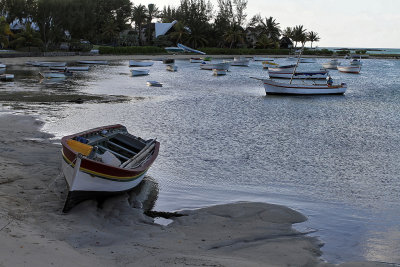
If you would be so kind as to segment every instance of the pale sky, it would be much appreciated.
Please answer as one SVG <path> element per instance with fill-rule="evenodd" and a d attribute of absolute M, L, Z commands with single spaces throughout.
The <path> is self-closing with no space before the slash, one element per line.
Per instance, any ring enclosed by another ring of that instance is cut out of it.
<path fill-rule="evenodd" d="M 400 0 L 248 0 L 248 4 L 246 12 L 249 20 L 255 14 L 260 13 L 262 17 L 273 16 L 283 29 L 288 26 L 303 25 L 308 31 L 312 30 L 318 33 L 321 39 L 316 45 L 322 47 L 355 47 L 378 48 L 400 48 Z M 181 0 L 134 0 L 134 4 L 144 4 L 155 3 L 161 10 L 165 5 L 178 6 Z M 217 0 L 211 0 L 215 11 L 218 9 Z"/>

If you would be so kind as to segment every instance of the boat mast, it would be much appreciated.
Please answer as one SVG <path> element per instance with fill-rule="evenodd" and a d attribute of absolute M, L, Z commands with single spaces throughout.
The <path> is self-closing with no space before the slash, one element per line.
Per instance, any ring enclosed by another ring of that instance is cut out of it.
<path fill-rule="evenodd" d="M 295 74 L 297 68 L 300 61 L 301 56 L 304 48 L 305 42 L 304 42 L 300 51 L 297 62 L 294 69 L 291 77 L 289 85 L 290 84 L 292 84 L 292 81 Z"/>

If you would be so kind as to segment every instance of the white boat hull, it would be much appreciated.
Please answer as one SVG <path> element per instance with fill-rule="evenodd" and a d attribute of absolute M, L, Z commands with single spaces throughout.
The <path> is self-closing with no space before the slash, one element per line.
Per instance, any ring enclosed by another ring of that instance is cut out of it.
<path fill-rule="evenodd" d="M 357 74 L 360 73 L 361 69 L 361 66 L 337 66 L 337 68 L 340 72 L 349 73 Z"/>
<path fill-rule="evenodd" d="M 144 173 L 135 179 L 131 181 L 116 181 L 108 179 L 103 179 L 99 177 L 95 177 L 95 180 L 93 175 L 86 173 L 80 170 L 77 173 L 76 177 L 73 176 L 74 172 L 74 168 L 64 160 L 62 160 L 62 170 L 65 176 L 70 191 L 85 191 L 96 192 L 94 191 L 103 192 L 121 192 L 129 190 L 137 186 L 143 179 L 146 173 Z"/>
<path fill-rule="evenodd" d="M 132 67 L 149 67 L 153 65 L 154 63 L 155 62 L 145 61 L 140 61 L 130 60 L 129 62 L 129 66 Z"/>
<path fill-rule="evenodd" d="M 131 71 L 131 75 L 134 76 L 141 76 L 148 75 L 150 71 L 151 70 L 145 69 L 139 69 L 141 70 L 132 69 Z"/>
<path fill-rule="evenodd" d="M 295 72 L 294 76 L 293 74 L 293 70 L 286 71 L 270 71 L 270 68 L 268 72 L 270 78 L 272 78 L 291 79 L 293 75 L 293 79 L 326 79 L 328 75 L 328 71 L 317 71 L 299 72 Z"/>
<path fill-rule="evenodd" d="M 0 80 L 3 81 L 10 81 L 14 80 L 14 74 L 3 74 L 1 75 L 0 76 Z"/>
<path fill-rule="evenodd" d="M 64 67 L 68 64 L 65 62 L 47 62 L 35 61 L 37 62 L 32 62 L 31 66 L 32 65 L 38 67 Z"/>
<path fill-rule="evenodd" d="M 191 58 L 190 61 L 190 63 L 201 63 L 204 61 L 201 59 L 197 59 Z"/>
<path fill-rule="evenodd" d="M 262 79 L 264 86 L 266 94 L 280 94 L 303 95 L 310 95 L 333 94 L 344 94 L 347 88 L 347 85 L 343 83 L 340 85 L 335 85 L 329 86 L 326 84 L 296 84 L 280 83 L 272 80 Z"/>

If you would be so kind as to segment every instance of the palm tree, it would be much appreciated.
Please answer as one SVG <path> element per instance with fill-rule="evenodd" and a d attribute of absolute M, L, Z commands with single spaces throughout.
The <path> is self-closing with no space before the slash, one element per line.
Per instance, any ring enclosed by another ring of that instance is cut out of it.
<path fill-rule="evenodd" d="M 297 42 L 301 42 L 303 44 L 305 43 L 307 39 L 306 36 L 306 29 L 303 29 L 303 25 L 298 25 L 293 28 L 293 35 L 292 40 L 296 42 L 295 47 L 297 47 Z"/>
<path fill-rule="evenodd" d="M 30 49 L 31 46 L 38 47 L 43 46 L 43 42 L 40 37 L 40 34 L 37 32 L 32 28 L 30 23 L 25 24 L 25 29 L 21 32 L 15 35 L 15 39 L 9 44 L 17 49 L 24 47 L 29 46 Z"/>
<path fill-rule="evenodd" d="M 275 42 L 269 38 L 268 37 L 266 34 L 262 34 L 258 39 L 256 45 L 258 47 L 264 48 L 264 49 L 272 46 L 276 44 L 276 42 Z"/>
<path fill-rule="evenodd" d="M 105 26 L 102 30 L 102 36 L 104 40 L 108 41 L 112 41 L 115 47 L 116 39 L 119 34 L 119 29 L 117 24 L 114 20 L 110 20 L 109 22 L 105 24 Z"/>
<path fill-rule="evenodd" d="M 244 34 L 245 36 L 243 29 L 238 25 L 232 25 L 224 35 L 224 38 L 226 42 L 230 43 L 230 48 L 231 48 L 239 42 L 239 43 L 243 44 L 244 42 Z"/>
<path fill-rule="evenodd" d="M 148 22 L 147 27 L 147 39 L 149 44 L 153 43 L 152 42 L 153 37 L 151 25 L 153 19 L 158 17 L 160 14 L 160 12 L 158 8 L 155 4 L 148 4 L 147 13 L 147 18 Z"/>
<path fill-rule="evenodd" d="M 206 38 L 206 36 L 199 32 L 194 31 L 193 30 L 189 36 L 188 35 L 187 41 L 192 47 L 196 48 L 205 46 L 208 42 Z"/>
<path fill-rule="evenodd" d="M 135 28 L 136 28 L 138 32 L 139 44 L 141 47 L 142 43 L 142 27 L 145 22 L 147 18 L 147 10 L 145 6 L 141 4 L 138 5 L 133 7 L 132 12 L 132 20 L 133 20 L 135 24 Z"/>
<path fill-rule="evenodd" d="M 261 21 L 265 29 L 266 35 L 267 33 L 268 38 L 276 42 L 277 40 L 278 42 L 281 35 L 281 31 L 280 28 L 279 23 L 277 23 L 275 19 L 271 16 L 269 18 L 265 18 L 265 23 L 262 21 Z"/>
<path fill-rule="evenodd" d="M 313 31 L 311 31 L 307 33 L 307 41 L 310 41 L 311 43 L 311 49 L 312 47 L 313 42 L 318 42 L 320 39 L 321 38 L 317 35 L 319 34 Z"/>
<path fill-rule="evenodd" d="M 285 37 L 292 39 L 293 37 L 293 28 L 289 27 L 287 27 L 283 30 L 282 34 L 284 38 Z"/>
<path fill-rule="evenodd" d="M 174 31 L 169 34 L 169 35 L 173 41 L 174 39 L 176 43 L 178 43 L 182 42 L 186 40 L 189 34 L 186 28 L 181 22 L 177 22 L 174 26 Z"/>
<path fill-rule="evenodd" d="M 10 29 L 10 27 L 8 23 L 6 21 L 5 17 L 1 17 L 0 20 L 0 43 L 2 48 L 7 48 L 9 44 L 9 36 L 12 36 L 13 34 Z"/>

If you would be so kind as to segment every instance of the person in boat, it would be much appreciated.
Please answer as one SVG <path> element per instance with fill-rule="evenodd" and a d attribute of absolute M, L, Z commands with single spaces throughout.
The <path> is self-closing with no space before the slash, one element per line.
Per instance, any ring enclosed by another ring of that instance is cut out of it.
<path fill-rule="evenodd" d="M 327 80 L 327 84 L 328 86 L 332 86 L 333 84 L 333 80 L 330 75 L 329 77 L 328 75 Z"/>

